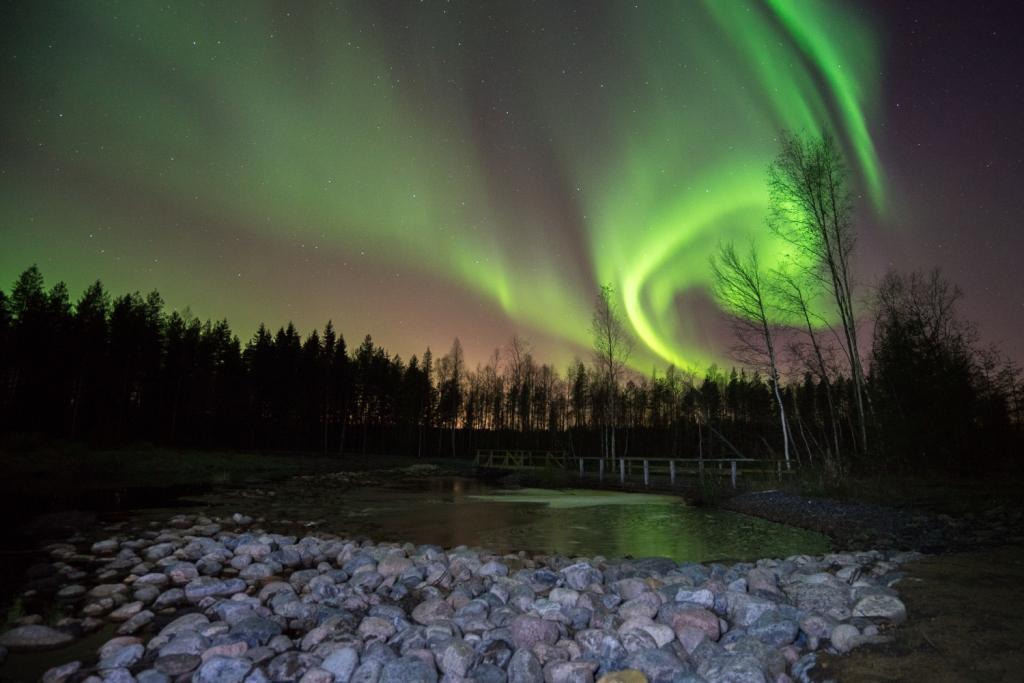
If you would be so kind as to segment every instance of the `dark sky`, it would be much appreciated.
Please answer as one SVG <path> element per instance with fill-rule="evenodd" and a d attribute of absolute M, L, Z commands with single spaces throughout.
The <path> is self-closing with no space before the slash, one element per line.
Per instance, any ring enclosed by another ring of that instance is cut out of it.
<path fill-rule="evenodd" d="M 979 322 L 984 337 L 997 342 L 1018 361 L 1024 361 L 1024 278 L 1019 261 L 1024 251 L 1024 197 L 1019 186 L 1024 177 L 1024 53 L 1018 33 L 1022 17 L 1018 3 L 881 2 L 875 6 L 881 24 L 886 67 L 883 76 L 884 110 L 877 129 L 893 194 L 899 197 L 900 211 L 890 218 L 896 239 L 881 249 L 865 248 L 864 259 L 905 269 L 939 267 L 965 291 L 964 312 Z"/>
<path fill-rule="evenodd" d="M 643 369 L 672 362 L 691 369 L 726 360 L 726 326 L 708 292 L 708 256 L 721 239 L 757 239 L 771 264 L 782 258 L 765 233 L 765 169 L 775 153 L 779 130 L 834 130 L 848 157 L 861 232 L 856 268 L 864 301 L 885 268 L 941 268 L 965 291 L 964 312 L 1011 356 L 1024 363 L 1024 277 L 1020 276 L 1024 90 L 1018 11 L 1014 3 L 710 0 L 679 3 L 439 2 L 331 3 L 4 3 L 0 8 L 0 283 L 5 287 L 31 262 L 76 293 L 98 276 L 114 291 L 159 289 L 172 308 L 189 307 L 199 317 L 227 317 L 244 340 L 261 320 L 275 327 L 292 320 L 305 332 L 331 319 L 351 341 L 366 334 L 405 357 L 429 345 L 442 352 L 459 335 L 471 361 L 481 360 L 517 331 L 532 339 L 539 357 L 561 364 L 587 351 L 590 308 L 599 283 L 611 283 L 640 345 L 635 361 Z"/>

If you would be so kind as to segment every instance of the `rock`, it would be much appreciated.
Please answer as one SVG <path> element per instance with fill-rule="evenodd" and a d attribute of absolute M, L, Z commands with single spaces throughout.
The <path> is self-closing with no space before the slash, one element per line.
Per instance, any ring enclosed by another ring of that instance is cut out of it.
<path fill-rule="evenodd" d="M 153 572 L 141 576 L 133 582 L 133 587 L 146 586 L 153 586 L 159 588 L 167 586 L 171 580 L 165 573 L 159 573 Z"/>
<path fill-rule="evenodd" d="M 576 661 L 557 661 L 548 663 L 543 670 L 545 683 L 594 683 L 594 674 L 598 666 L 596 662 L 578 660 Z"/>
<path fill-rule="evenodd" d="M 730 644 L 729 648 L 732 656 L 749 656 L 758 662 L 766 677 L 773 680 L 776 676 L 785 673 L 788 663 L 783 654 L 777 649 L 752 638 L 741 638 Z"/>
<path fill-rule="evenodd" d="M 692 668 L 670 652 L 664 649 L 648 649 L 632 653 L 625 661 L 625 668 L 641 671 L 652 683 L 671 683 L 684 675 L 692 673 Z"/>
<path fill-rule="evenodd" d="M 649 679 L 641 671 L 633 669 L 625 669 L 627 670 L 616 671 L 605 674 L 598 679 L 597 683 L 649 683 Z"/>
<path fill-rule="evenodd" d="M 186 585 L 184 590 L 186 599 L 191 602 L 195 603 L 206 597 L 226 597 L 245 591 L 246 585 L 242 579 L 221 579 L 210 576 L 204 576 L 192 580 Z"/>
<path fill-rule="evenodd" d="M 506 576 L 509 574 L 509 570 L 508 566 L 495 560 L 492 560 L 482 565 L 476 572 L 480 577 L 487 577 Z"/>
<path fill-rule="evenodd" d="M 414 567 L 414 563 L 408 558 L 400 554 L 389 554 L 381 559 L 377 564 L 376 572 L 385 578 L 393 576 L 399 576 L 404 572 Z"/>
<path fill-rule="evenodd" d="M 253 563 L 243 568 L 239 573 L 239 577 L 245 580 L 254 582 L 261 581 L 268 579 L 274 575 L 274 570 L 266 564 L 262 563 Z"/>
<path fill-rule="evenodd" d="M 571 588 L 580 591 L 587 589 L 592 584 L 602 584 L 602 573 L 588 563 L 584 562 L 580 562 L 569 566 L 562 569 L 560 573 L 564 576 L 566 584 Z"/>
<path fill-rule="evenodd" d="M 159 588 L 151 585 L 142 585 L 135 588 L 133 595 L 133 599 L 147 605 L 153 603 L 159 596 L 161 592 Z"/>
<path fill-rule="evenodd" d="M 99 555 L 110 555 L 116 553 L 119 546 L 119 543 L 117 539 L 107 539 L 94 543 L 89 550 L 94 554 Z"/>
<path fill-rule="evenodd" d="M 143 643 L 141 638 L 130 636 L 122 636 L 113 638 L 105 642 L 98 650 L 97 654 L 99 661 L 111 657 L 116 651 L 129 646 Z"/>
<path fill-rule="evenodd" d="M 830 640 L 833 646 L 839 653 L 844 654 L 850 651 L 861 644 L 863 638 L 856 626 L 846 623 L 835 625 L 830 635 Z"/>
<path fill-rule="evenodd" d="M 475 683 L 507 683 L 507 675 L 503 669 L 494 664 L 480 663 L 470 672 L 469 680 L 471 680 Z"/>
<path fill-rule="evenodd" d="M 847 605 L 849 587 L 830 582 L 810 583 L 805 580 L 783 586 L 785 591 L 798 609 L 807 612 L 815 612 L 826 615 L 834 619 L 843 620 L 850 617 L 850 611 Z M 827 575 L 831 581 L 835 578 Z"/>
<path fill-rule="evenodd" d="M 799 621 L 800 628 L 806 633 L 808 637 L 817 638 L 828 638 L 833 629 L 838 622 L 834 619 L 825 615 L 812 612 L 804 614 Z"/>
<path fill-rule="evenodd" d="M 438 679 L 436 669 L 420 658 L 413 656 L 403 656 L 384 663 L 380 670 L 378 683 L 405 683 L 413 681 L 425 683 L 435 683 Z"/>
<path fill-rule="evenodd" d="M 278 655 L 267 664 L 266 672 L 270 680 L 290 683 L 299 681 L 309 668 L 320 664 L 320 659 L 309 654 L 297 652 L 293 650 Z"/>
<path fill-rule="evenodd" d="M 573 589 L 561 587 L 556 587 L 551 590 L 548 596 L 548 599 L 565 607 L 575 607 L 579 598 L 579 592 Z"/>
<path fill-rule="evenodd" d="M 112 669 L 105 672 L 101 682 L 105 683 L 137 683 L 135 678 L 128 669 Z"/>
<path fill-rule="evenodd" d="M 729 621 L 736 625 L 745 627 L 752 624 L 765 613 L 777 609 L 779 605 L 772 600 L 744 593 L 731 592 L 727 593 L 727 608 Z"/>
<path fill-rule="evenodd" d="M 143 610 L 143 602 L 135 602 L 126 603 L 108 614 L 108 619 L 115 621 L 126 621 Z"/>
<path fill-rule="evenodd" d="M 209 618 L 200 613 L 193 612 L 185 614 L 175 619 L 163 627 L 159 633 L 160 636 L 166 636 L 171 637 L 183 632 L 194 631 L 209 624 Z"/>
<path fill-rule="evenodd" d="M 579 645 L 582 656 L 589 660 L 597 662 L 603 670 L 621 668 L 622 661 L 627 657 L 628 653 L 622 642 L 615 632 L 609 630 L 593 629 L 588 629 L 577 632 L 575 640 Z"/>
<path fill-rule="evenodd" d="M 475 662 L 476 654 L 473 648 L 461 639 L 455 639 L 444 648 L 438 662 L 441 670 L 446 676 L 457 677 L 465 677 Z"/>
<path fill-rule="evenodd" d="M 766 683 L 766 678 L 757 659 L 748 655 L 725 655 L 711 658 L 702 663 L 698 669 L 698 674 L 709 681 L 726 681 L 730 683 Z"/>
<path fill-rule="evenodd" d="M 197 633 L 191 632 L 184 632 L 175 636 L 168 642 L 159 649 L 159 656 L 165 656 L 181 654 L 201 655 L 209 646 L 209 639 Z"/>
<path fill-rule="evenodd" d="M 129 669 L 135 666 L 141 659 L 145 651 L 143 644 L 132 644 L 118 649 L 102 660 L 97 664 L 97 668 L 101 671 L 124 668 Z"/>
<path fill-rule="evenodd" d="M 510 628 L 513 641 L 517 648 L 530 648 L 539 643 L 555 644 L 561 635 L 556 623 L 536 617 L 521 615 L 513 619 Z"/>
<path fill-rule="evenodd" d="M 698 628 L 704 632 L 707 638 L 713 641 L 718 640 L 720 633 L 719 620 L 715 614 L 703 608 L 694 607 L 678 610 L 672 615 L 671 626 L 681 640 L 679 633 L 681 628 L 688 626 Z"/>
<path fill-rule="evenodd" d="M 762 592 L 763 593 L 778 594 L 780 593 L 776 579 L 774 574 L 764 569 L 758 568 L 754 568 L 747 573 L 746 579 L 748 591 L 752 593 Z"/>
<path fill-rule="evenodd" d="M 167 675 L 154 669 L 146 669 L 135 676 L 136 683 L 172 683 L 171 678 Z"/>
<path fill-rule="evenodd" d="M 334 651 L 321 663 L 321 667 L 334 675 L 335 680 L 339 683 L 348 683 L 359 661 L 359 654 L 353 647 L 343 647 Z"/>
<path fill-rule="evenodd" d="M 396 628 L 390 620 L 379 617 L 370 616 L 363 619 L 357 630 L 358 635 L 365 640 L 372 638 L 382 640 L 386 640 L 396 633 Z"/>
<path fill-rule="evenodd" d="M 534 654 L 529 649 L 520 649 L 515 652 L 510 660 L 507 673 L 508 677 L 508 683 L 536 683 L 543 680 L 543 672 L 540 662 Z"/>
<path fill-rule="evenodd" d="M 708 609 L 713 608 L 715 601 L 715 597 L 713 592 L 703 588 L 699 589 L 681 588 L 676 592 L 675 599 L 676 602 L 689 603 Z"/>
<path fill-rule="evenodd" d="M 383 663 L 378 660 L 363 661 L 353 673 L 349 683 L 379 683 L 381 676 L 381 671 L 383 667 Z M 400 676 L 393 676 L 394 683 L 398 683 Z"/>
<path fill-rule="evenodd" d="M 617 594 L 625 600 L 630 600 L 640 596 L 641 594 L 652 591 L 650 585 L 641 579 L 635 578 L 625 578 L 614 582 L 611 587 Z"/>
<path fill-rule="evenodd" d="M 812 683 L 816 676 L 812 677 L 811 671 L 817 666 L 817 656 L 814 652 L 803 655 L 792 667 L 791 671 L 794 679 L 800 683 Z"/>
<path fill-rule="evenodd" d="M 201 659 L 204 661 L 216 656 L 239 657 L 245 655 L 249 648 L 246 642 L 242 641 L 234 641 L 211 646 L 201 654 Z"/>
<path fill-rule="evenodd" d="M 190 562 L 178 562 L 168 567 L 165 572 L 172 583 L 179 586 L 182 586 L 199 577 L 199 573 L 195 565 Z"/>
<path fill-rule="evenodd" d="M 32 651 L 52 649 L 61 647 L 75 640 L 71 635 L 43 625 L 27 625 L 14 628 L 0 636 L 0 646 L 14 652 L 23 651 Z"/>
<path fill-rule="evenodd" d="M 454 611 L 451 606 L 443 600 L 439 599 L 431 599 L 421 603 L 414 608 L 411 615 L 414 621 L 420 624 L 428 625 L 453 618 Z"/>
<path fill-rule="evenodd" d="M 72 600 L 77 599 L 85 595 L 87 591 L 83 585 L 73 584 L 61 588 L 56 594 L 56 598 L 60 600 Z"/>
<path fill-rule="evenodd" d="M 879 594 L 866 596 L 856 603 L 853 609 L 853 616 L 884 620 L 894 624 L 899 624 L 906 620 L 907 615 L 905 606 L 900 599 L 892 596 Z"/>
<path fill-rule="evenodd" d="M 82 665 L 80 661 L 74 661 L 51 668 L 43 674 L 41 679 L 42 683 L 63 683 L 69 678 L 79 671 Z"/>
<path fill-rule="evenodd" d="M 654 638 L 645 631 L 638 628 L 634 628 L 621 634 L 622 643 L 627 652 L 632 653 L 639 651 L 651 649 L 656 649 L 658 646 Z M 612 668 L 618 667 L 622 662 L 614 662 Z"/>
<path fill-rule="evenodd" d="M 159 610 L 169 607 L 174 607 L 179 606 L 185 603 L 186 599 L 184 590 L 180 588 L 172 588 L 160 594 L 153 603 L 153 608 Z"/>
<path fill-rule="evenodd" d="M 332 683 L 334 679 L 333 674 L 319 667 L 312 667 L 305 672 L 301 678 L 299 683 Z"/>
<path fill-rule="evenodd" d="M 706 632 L 700 628 L 690 625 L 682 625 L 677 629 L 675 634 L 680 643 L 688 654 L 692 654 L 697 647 L 707 638 Z"/>
<path fill-rule="evenodd" d="M 652 592 L 647 592 L 627 601 L 618 607 L 618 612 L 623 619 L 628 619 L 638 617 L 642 617 L 653 618 L 657 613 L 661 603 L 657 594 Z"/>
<path fill-rule="evenodd" d="M 153 620 L 155 616 L 153 612 L 148 610 L 144 610 L 137 613 L 125 622 L 118 628 L 117 633 L 121 635 L 132 635 L 140 631 L 144 628 Z"/>
<path fill-rule="evenodd" d="M 231 635 L 246 642 L 248 646 L 253 648 L 268 644 L 272 638 L 282 633 L 282 628 L 277 622 L 263 617 L 253 616 L 241 620 L 234 624 L 229 631 Z"/>
<path fill-rule="evenodd" d="M 216 656 L 205 661 L 193 675 L 191 679 L 192 683 L 242 683 L 253 668 L 253 664 L 250 660 L 243 658 Z"/>
<path fill-rule="evenodd" d="M 202 660 L 199 656 L 190 654 L 176 654 L 166 656 L 158 657 L 153 664 L 155 669 L 171 677 L 175 678 L 193 671 L 202 664 Z"/>
<path fill-rule="evenodd" d="M 797 638 L 799 627 L 796 621 L 787 618 L 778 611 L 770 611 L 764 613 L 752 624 L 747 629 L 747 633 L 751 636 L 766 644 L 776 647 L 780 647 L 790 644 Z"/>

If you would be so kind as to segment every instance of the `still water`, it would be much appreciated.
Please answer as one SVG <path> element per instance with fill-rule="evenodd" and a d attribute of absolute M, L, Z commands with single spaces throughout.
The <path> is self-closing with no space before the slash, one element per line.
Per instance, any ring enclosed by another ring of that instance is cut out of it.
<path fill-rule="evenodd" d="M 505 489 L 472 479 L 440 477 L 397 481 L 378 486 L 341 489 L 327 480 L 283 483 L 274 488 L 246 489 L 199 498 L 197 508 L 221 515 L 237 511 L 259 517 L 299 533 L 329 532 L 351 537 L 367 537 L 377 541 L 406 541 L 451 547 L 459 545 L 478 546 L 502 553 L 517 551 L 575 556 L 635 557 L 662 556 L 681 561 L 743 560 L 799 554 L 818 554 L 828 551 L 828 540 L 820 534 L 725 511 L 692 507 L 676 496 L 591 490 Z"/>
<path fill-rule="evenodd" d="M 469 478 L 438 477 L 400 478 L 371 486 L 352 486 L 353 482 L 341 474 L 316 476 L 190 496 L 178 500 L 152 500 L 153 507 L 136 507 L 140 502 L 100 514 L 100 524 L 83 533 L 80 544 L 86 549 L 91 541 L 111 535 L 107 522 L 120 522 L 118 534 L 165 523 L 174 514 L 197 513 L 226 516 L 238 511 L 263 520 L 259 525 L 269 530 L 300 534 L 332 533 L 345 537 L 454 546 L 476 546 L 503 553 L 523 550 L 531 553 L 610 558 L 660 556 L 685 561 L 745 560 L 827 552 L 829 543 L 822 535 L 730 512 L 693 507 L 674 496 L 589 490 L 507 489 Z M 50 665 L 73 660 L 94 661 L 96 648 L 114 633 L 112 625 L 61 650 L 26 654 L 12 653 L 0 668 L 0 681 L 36 680 Z M 40 594 L 24 609 L 60 617 L 57 603 Z"/>

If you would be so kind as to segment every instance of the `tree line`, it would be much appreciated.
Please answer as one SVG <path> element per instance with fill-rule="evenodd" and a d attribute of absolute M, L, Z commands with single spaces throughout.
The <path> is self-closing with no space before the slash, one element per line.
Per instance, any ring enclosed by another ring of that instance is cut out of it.
<path fill-rule="evenodd" d="M 202 321 L 186 312 L 166 311 L 159 293 L 110 295 L 98 280 L 72 302 L 63 282 L 46 289 L 38 267 L 26 268 L 7 295 L 0 289 L 0 432 L 44 434 L 105 447 L 144 442 L 182 447 L 416 454 L 425 457 L 469 456 L 476 448 L 558 448 L 574 454 L 665 457 L 783 457 L 777 401 L 784 407 L 793 460 L 809 466 L 834 466 L 835 445 L 856 444 L 860 434 L 855 383 L 838 372 L 819 378 L 809 370 L 777 384 L 758 370 L 710 368 L 700 377 L 670 367 L 646 376 L 627 370 L 624 358 L 577 360 L 564 370 L 536 361 L 528 341 L 517 335 L 485 362 L 468 369 L 458 338 L 440 359 L 427 350 L 406 360 L 387 352 L 368 335 L 353 349 L 330 323 L 302 337 L 291 323 L 272 332 L 262 324 L 244 345 L 224 321 Z M 1020 444 L 1022 395 L 1015 375 L 975 348 L 975 332 L 952 314 L 958 293 L 937 276 L 890 276 L 883 285 L 868 383 L 889 467 L 935 465 L 947 468 L 1000 462 Z M 852 459 L 849 465 L 874 464 L 871 456 Z"/>
<path fill-rule="evenodd" d="M 697 458 L 762 457 L 818 468 L 835 479 L 859 468 L 969 470 L 1012 466 L 1024 440 L 1024 393 L 1018 369 L 995 349 L 981 345 L 976 329 L 958 310 L 963 294 L 939 273 L 889 273 L 869 292 L 858 292 L 852 277 L 857 235 L 842 156 L 831 136 L 786 134 L 768 174 L 768 232 L 790 246 L 793 257 L 770 269 L 761 260 L 757 245 L 722 244 L 710 262 L 714 294 L 734 322 L 736 369 L 710 368 L 699 376 L 671 367 L 645 375 L 630 369 L 633 340 L 609 285 L 596 294 L 592 318 L 593 357 L 561 369 L 537 360 L 527 339 L 517 335 L 484 362 L 468 368 L 459 339 L 438 359 L 429 349 L 406 360 L 379 346 L 368 334 L 352 349 L 331 322 L 302 336 L 291 323 L 273 332 L 262 324 L 244 344 L 225 321 L 202 321 L 187 312 L 167 311 L 158 292 L 111 295 L 98 280 L 73 301 L 62 281 L 47 289 L 37 266 L 28 267 L 0 299 L 0 434 L 40 434 L 105 446 L 144 442 L 182 447 L 467 456 L 479 448 L 557 449 L 584 455 Z M 868 353 L 861 352 L 864 320 L 872 324 Z"/>

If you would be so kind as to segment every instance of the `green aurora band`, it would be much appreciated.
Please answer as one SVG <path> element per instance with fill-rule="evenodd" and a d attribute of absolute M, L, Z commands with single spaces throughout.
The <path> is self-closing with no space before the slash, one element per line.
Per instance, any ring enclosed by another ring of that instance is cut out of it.
<path fill-rule="evenodd" d="M 0 257 L 0 276 L 8 283 L 63 226 L 125 230 L 144 221 L 173 241 L 175 214 L 266 236 L 309 240 L 346 255 L 365 253 L 382 267 L 393 265 L 467 289 L 522 325 L 578 349 L 589 346 L 588 322 L 597 283 L 612 283 L 642 348 L 634 360 L 638 368 L 656 360 L 694 371 L 721 358 L 702 335 L 700 316 L 690 314 L 709 285 L 708 259 L 720 240 L 757 238 L 768 267 L 788 257 L 765 233 L 765 172 L 781 130 L 834 130 L 849 155 L 852 179 L 876 211 L 884 210 L 884 181 L 870 131 L 879 70 L 875 35 L 858 15 L 836 2 L 820 0 L 708 0 L 690 3 L 608 4 L 601 17 L 609 28 L 597 38 L 564 27 L 564 9 L 548 5 L 502 20 L 490 33 L 457 28 L 437 7 L 403 9 L 406 25 L 389 33 L 365 4 L 299 5 L 289 12 L 272 3 L 217 3 L 187 11 L 146 2 L 69 4 L 25 15 L 17 71 L 4 77 L 20 105 L 0 115 L 7 136 L 0 159 L 0 212 L 6 255 Z M 479 91 L 493 94 L 504 84 L 481 84 L 481 63 L 491 49 L 513 49 L 508 101 L 488 107 L 491 124 L 483 127 Z M 97 263 L 66 258 L 56 274 L 80 285 L 97 274 Z M 180 275 L 175 300 L 198 299 L 217 284 Z M 213 316 L 231 312 L 238 302 L 205 295 Z M 543 173 L 532 166 L 537 152 L 545 159 Z M 485 132 L 511 130 L 507 141 Z M 489 10 L 469 5 L 478 20 Z"/>

